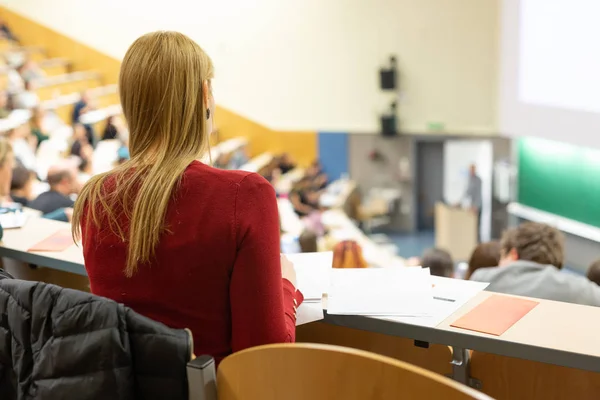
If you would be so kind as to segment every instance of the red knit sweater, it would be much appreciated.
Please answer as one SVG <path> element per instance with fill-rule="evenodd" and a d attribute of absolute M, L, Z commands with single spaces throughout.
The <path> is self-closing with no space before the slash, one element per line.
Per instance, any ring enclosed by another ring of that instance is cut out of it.
<path fill-rule="evenodd" d="M 175 190 L 166 215 L 166 226 L 170 232 L 164 233 L 156 250 L 155 260 L 149 265 L 141 265 L 131 279 L 124 275 L 127 245 L 109 230 L 104 220 L 99 229 L 84 218 L 82 222 L 82 235 L 85 263 L 93 293 L 121 302 L 144 315 L 174 328 L 189 328 L 193 332 L 195 353 L 212 355 L 219 361 L 230 353 L 254 346 L 295 340 L 295 317 L 294 300 L 300 305 L 302 296 L 289 281 L 282 279 L 280 261 L 279 219 L 275 193 L 270 184 L 259 175 L 240 171 L 224 171 L 207 166 L 199 162 L 194 162 L 185 170 L 181 183 Z M 127 227 L 128 221 L 123 219 L 122 226 Z M 106 188 L 113 191 L 109 180 Z"/>

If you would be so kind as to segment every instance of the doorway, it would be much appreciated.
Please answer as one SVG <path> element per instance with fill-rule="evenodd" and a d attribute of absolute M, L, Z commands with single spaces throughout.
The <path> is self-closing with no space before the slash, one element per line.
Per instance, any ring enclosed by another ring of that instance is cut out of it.
<path fill-rule="evenodd" d="M 416 178 L 417 202 L 417 231 L 434 231 L 434 222 L 435 204 L 440 201 L 443 201 L 444 189 L 444 146 L 443 141 L 418 141 L 416 144 L 417 168 L 415 172 Z"/>

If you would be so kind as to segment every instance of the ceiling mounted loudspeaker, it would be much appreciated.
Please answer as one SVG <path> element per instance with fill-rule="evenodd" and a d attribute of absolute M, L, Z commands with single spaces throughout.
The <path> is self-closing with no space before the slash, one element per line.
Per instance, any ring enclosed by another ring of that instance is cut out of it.
<path fill-rule="evenodd" d="M 391 66 L 387 67 L 380 68 L 380 90 L 395 90 L 397 87 L 397 77 L 396 60 L 395 56 L 390 56 L 389 62 Z"/>

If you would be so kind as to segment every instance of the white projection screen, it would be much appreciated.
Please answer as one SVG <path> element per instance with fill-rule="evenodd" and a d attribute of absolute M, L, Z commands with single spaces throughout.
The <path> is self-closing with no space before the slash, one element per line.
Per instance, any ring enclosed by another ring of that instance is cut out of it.
<path fill-rule="evenodd" d="M 502 133 L 509 136 L 534 136 L 576 144 L 600 148 L 600 22 L 600 0 L 503 0 L 502 27 L 500 101 L 500 128 Z"/>

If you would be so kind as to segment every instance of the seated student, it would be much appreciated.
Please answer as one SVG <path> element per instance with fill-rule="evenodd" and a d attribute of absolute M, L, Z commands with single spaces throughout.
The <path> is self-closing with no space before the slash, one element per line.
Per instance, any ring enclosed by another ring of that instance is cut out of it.
<path fill-rule="evenodd" d="M 0 36 L 1 36 L 11 41 L 18 42 L 18 40 L 4 20 L 0 18 Z"/>
<path fill-rule="evenodd" d="M 25 87 L 23 91 L 14 95 L 13 100 L 13 104 L 14 108 L 19 109 L 25 109 L 29 110 L 35 108 L 40 104 L 40 100 L 35 90 L 34 82 L 30 80 L 25 82 Z"/>
<path fill-rule="evenodd" d="M 452 277 L 454 268 L 454 263 L 450 254 L 444 250 L 436 248 L 431 248 L 424 252 L 420 263 L 423 268 L 430 268 L 430 274 L 435 276 L 446 277 Z"/>
<path fill-rule="evenodd" d="M 80 117 L 84 114 L 95 109 L 89 90 L 84 90 L 81 94 L 80 100 L 76 103 L 75 103 L 72 114 L 72 123 L 75 124 L 79 123 Z M 92 125 L 84 125 L 88 142 L 94 149 L 96 144 L 96 139 Z"/>
<path fill-rule="evenodd" d="M 346 240 L 338 243 L 335 247 L 333 253 L 333 268 L 367 268 L 368 264 L 363 257 L 362 253 L 362 249 L 356 241 L 350 240 Z"/>
<path fill-rule="evenodd" d="M 106 125 L 103 132 L 101 140 L 110 140 L 117 139 L 118 137 L 118 130 L 114 122 L 115 118 L 114 116 L 111 116 L 106 119 Z"/>
<path fill-rule="evenodd" d="M 307 178 L 303 178 L 295 183 L 289 194 L 289 199 L 295 211 L 300 217 L 304 217 L 314 212 L 319 210 L 318 205 L 318 198 L 316 199 L 310 188 L 310 180 Z"/>
<path fill-rule="evenodd" d="M 90 153 L 85 151 L 91 148 L 90 144 L 88 140 L 87 132 L 84 125 L 78 123 L 73 126 L 73 142 L 70 151 L 70 155 L 78 157 L 81 159 L 84 159 L 84 155 Z"/>
<path fill-rule="evenodd" d="M 1 89 L 0 94 L 0 119 L 8 118 L 11 113 L 11 111 L 9 107 L 9 100 L 7 92 Z"/>
<path fill-rule="evenodd" d="M 63 160 L 60 164 L 53 166 L 48 170 L 47 181 L 50 186 L 50 190 L 41 194 L 29 204 L 29 207 L 40 211 L 44 214 L 52 213 L 60 209 L 73 207 L 74 203 L 70 196 L 77 193 L 79 185 L 77 179 L 77 173 L 73 163 L 67 160 Z"/>
<path fill-rule="evenodd" d="M 239 169 L 245 164 L 249 162 L 250 158 L 248 153 L 248 149 L 247 145 L 244 145 L 237 150 L 233 152 L 230 163 L 230 169 Z"/>
<path fill-rule="evenodd" d="M 10 197 L 12 198 L 13 202 L 18 203 L 25 207 L 27 207 L 29 203 L 33 198 L 33 185 L 35 178 L 35 173 L 19 164 L 13 167 L 10 193 Z"/>
<path fill-rule="evenodd" d="M 95 175 L 86 184 L 77 201 L 72 224 L 75 237 L 81 237 L 84 258 L 92 293 L 115 300 L 150 318 L 174 328 L 189 328 L 193 333 L 195 353 L 214 356 L 217 363 L 231 353 L 259 345 L 295 341 L 296 308 L 303 300 L 295 285 L 295 274 L 292 263 L 280 255 L 278 208 L 274 190 L 262 177 L 250 172 L 221 170 L 199 162 L 214 125 L 215 101 L 211 90 L 212 64 L 207 54 L 192 40 L 180 33 L 160 31 L 144 35 L 133 43 L 122 60 L 119 87 L 124 114 L 130 129 L 131 160 L 106 173 Z M 188 94 L 183 102 L 179 94 Z"/>
<path fill-rule="evenodd" d="M 49 139 L 49 135 L 44 132 L 43 123 L 45 115 L 45 111 L 42 107 L 38 107 L 34 109 L 32 117 L 30 122 L 31 134 L 37 139 L 37 143 L 36 147 L 39 148 L 39 145 L 44 141 Z"/>
<path fill-rule="evenodd" d="M 221 153 L 217 158 L 214 163 L 214 167 L 220 169 L 229 169 L 229 165 L 231 156 L 231 154 Z"/>
<path fill-rule="evenodd" d="M 600 260 L 595 260 L 590 266 L 587 272 L 587 277 L 590 281 L 596 283 L 594 284 L 600 285 Z"/>
<path fill-rule="evenodd" d="M 300 251 L 303 253 L 314 252 L 318 252 L 318 247 L 317 236 L 314 231 L 308 230 L 304 230 L 299 237 L 299 241 Z"/>
<path fill-rule="evenodd" d="M 15 164 L 15 159 L 11 144 L 7 139 L 0 137 L 0 202 L 9 201 L 11 200 L 9 196 L 12 177 L 12 171 Z"/>
<path fill-rule="evenodd" d="M 9 94 L 14 95 L 23 91 L 25 87 L 23 79 L 17 70 L 10 68 L 7 74 L 6 90 Z"/>
<path fill-rule="evenodd" d="M 29 82 L 33 80 L 44 78 L 46 75 L 44 71 L 38 66 L 36 62 L 31 59 L 28 59 L 19 67 L 18 71 L 25 82 L 25 83 Z"/>
<path fill-rule="evenodd" d="M 283 153 L 279 160 L 279 164 L 278 166 L 281 171 L 282 174 L 286 174 L 288 172 L 292 170 L 296 167 L 296 164 L 288 153 Z"/>
<path fill-rule="evenodd" d="M 465 275 L 464 279 L 469 280 L 475 271 L 484 268 L 495 267 L 499 265 L 501 257 L 501 246 L 499 241 L 489 241 L 491 242 L 480 243 L 472 253 L 468 263 L 468 269 Z"/>
<path fill-rule="evenodd" d="M 31 135 L 29 124 L 25 124 L 8 131 L 7 137 L 11 144 L 15 158 L 29 170 L 35 170 L 36 168 L 37 161 L 34 149 L 35 149 L 35 143 L 36 139 Z"/>
<path fill-rule="evenodd" d="M 528 222 L 504 232 L 501 241 L 501 258 L 498 267 L 477 269 L 471 276 L 471 280 L 491 283 L 486 290 L 503 293 L 594 306 L 600 306 L 600 287 L 583 277 L 561 272 L 564 254 L 564 237 L 556 228 L 540 223 Z"/>

